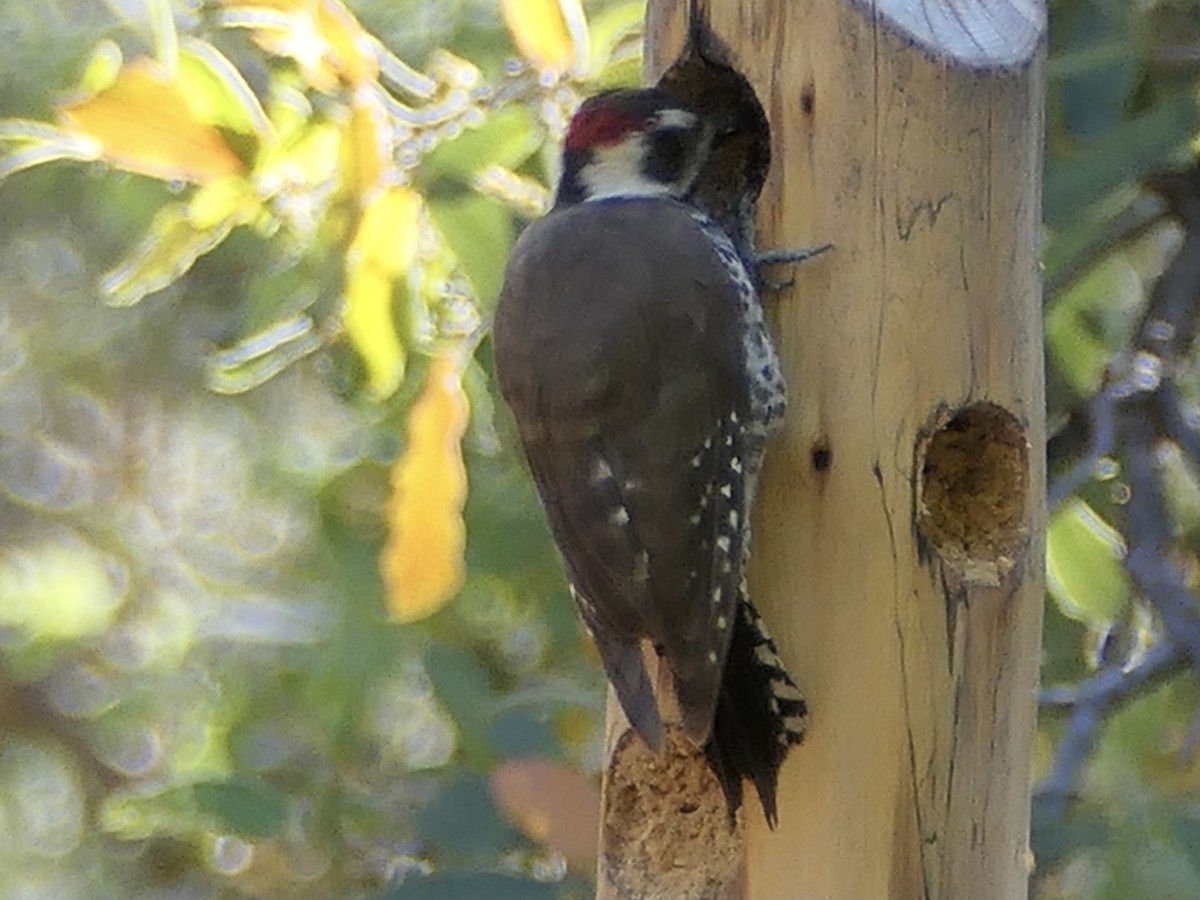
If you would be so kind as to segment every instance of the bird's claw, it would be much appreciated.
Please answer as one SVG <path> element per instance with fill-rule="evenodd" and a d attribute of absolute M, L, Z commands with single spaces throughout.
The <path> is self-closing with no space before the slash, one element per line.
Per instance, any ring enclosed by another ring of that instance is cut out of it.
<path fill-rule="evenodd" d="M 833 249 L 833 243 L 827 243 L 813 248 L 803 248 L 792 250 L 773 250 L 756 254 L 755 261 L 759 267 L 787 264 L 799 264 Z"/>
<path fill-rule="evenodd" d="M 770 291 L 777 292 L 793 286 L 795 278 L 789 278 L 783 282 L 767 278 L 760 273 L 764 267 L 788 264 L 799 264 L 811 259 L 833 248 L 833 244 L 827 243 L 813 248 L 802 248 L 794 250 L 774 250 L 761 253 L 755 255 L 755 262 L 759 270 L 759 279 L 762 286 Z"/>

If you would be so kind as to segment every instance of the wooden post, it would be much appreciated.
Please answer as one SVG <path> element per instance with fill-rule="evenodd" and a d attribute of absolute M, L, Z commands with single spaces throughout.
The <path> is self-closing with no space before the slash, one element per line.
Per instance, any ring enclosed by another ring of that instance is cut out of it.
<path fill-rule="evenodd" d="M 1030 749 L 1034 725 L 1042 599 L 1044 436 L 1039 258 L 1044 6 L 1039 0 L 915 3 L 898 0 L 650 0 L 647 70 L 656 77 L 682 49 L 687 16 L 701 14 L 758 92 L 773 127 L 774 166 L 760 205 L 761 248 L 787 248 L 833 241 L 834 253 L 794 273 L 794 287 L 778 296 L 774 318 L 792 394 L 786 433 L 770 447 L 757 512 L 751 591 L 811 705 L 811 735 L 786 764 L 780 786 L 780 828 L 772 834 L 748 804 L 744 870 L 696 896 L 791 900 L 954 900 L 1027 896 Z M 601 878 L 600 897 L 630 897 Z M 672 896 L 644 888 L 640 896 Z"/>

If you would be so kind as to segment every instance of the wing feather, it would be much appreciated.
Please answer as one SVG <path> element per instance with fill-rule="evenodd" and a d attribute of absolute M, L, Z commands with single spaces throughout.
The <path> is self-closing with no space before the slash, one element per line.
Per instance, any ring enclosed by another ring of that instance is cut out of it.
<path fill-rule="evenodd" d="M 646 637 L 658 647 L 674 674 L 688 735 L 699 744 L 707 740 L 728 649 L 742 569 L 741 528 L 747 501 L 735 469 L 743 452 L 740 422 L 749 409 L 738 315 L 738 295 L 709 239 L 683 206 L 658 199 L 581 204 L 556 211 L 528 228 L 514 252 L 496 315 L 494 333 L 496 365 L 502 391 L 515 412 L 525 452 L 580 606 L 627 714 L 644 735 L 662 726 L 647 712 L 641 666 L 631 664 L 630 648 Z"/>

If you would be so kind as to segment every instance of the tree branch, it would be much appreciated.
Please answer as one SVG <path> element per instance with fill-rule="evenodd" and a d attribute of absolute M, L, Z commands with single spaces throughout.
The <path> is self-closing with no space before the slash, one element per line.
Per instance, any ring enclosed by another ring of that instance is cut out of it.
<path fill-rule="evenodd" d="M 1100 726 L 1115 707 L 1122 706 L 1175 676 L 1188 667 L 1189 659 L 1177 643 L 1166 641 L 1151 648 L 1133 669 L 1117 665 L 1106 667 L 1078 686 L 1046 689 L 1041 692 L 1039 703 L 1043 711 L 1071 710 L 1065 733 L 1057 748 L 1051 772 L 1035 790 L 1035 794 L 1045 802 L 1045 810 L 1052 816 L 1060 816 L 1074 796 L 1082 769 L 1095 743 Z"/>

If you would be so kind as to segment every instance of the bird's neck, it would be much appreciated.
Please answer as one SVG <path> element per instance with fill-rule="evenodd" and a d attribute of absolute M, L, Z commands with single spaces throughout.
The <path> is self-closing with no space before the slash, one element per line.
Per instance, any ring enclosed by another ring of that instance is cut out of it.
<path fill-rule="evenodd" d="M 644 169 L 645 151 L 643 142 L 640 137 L 609 147 L 593 148 L 583 152 L 567 155 L 556 196 L 556 205 L 621 198 L 682 198 L 686 193 L 687 186 L 678 182 L 665 182 L 648 174 Z"/>

